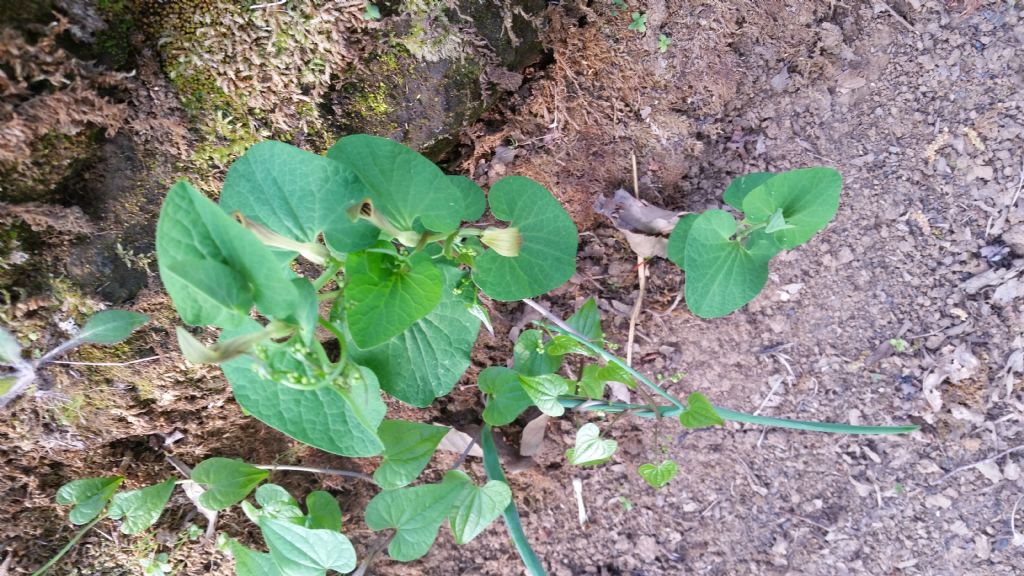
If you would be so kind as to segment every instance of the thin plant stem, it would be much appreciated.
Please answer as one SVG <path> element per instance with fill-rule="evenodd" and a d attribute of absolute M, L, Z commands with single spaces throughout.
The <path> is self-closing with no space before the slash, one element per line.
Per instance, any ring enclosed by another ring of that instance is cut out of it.
<path fill-rule="evenodd" d="M 318 291 L 321 289 L 335 277 L 341 268 L 341 263 L 335 261 L 330 263 L 321 275 L 314 281 L 313 285 L 315 290 Z"/>
<path fill-rule="evenodd" d="M 365 473 L 338 469 L 299 466 L 283 465 L 254 465 L 255 468 L 271 471 L 290 471 L 312 473 L 328 475 L 348 477 L 362 480 L 376 484 L 372 476 Z"/>
<path fill-rule="evenodd" d="M 44 574 L 64 557 L 84 535 L 98 523 L 106 517 L 105 513 L 101 515 L 82 527 L 58 553 L 45 564 L 30 576 L 40 576 Z"/>
<path fill-rule="evenodd" d="M 63 365 L 86 366 L 111 367 L 120 367 L 157 360 L 163 357 L 163 355 L 156 355 L 154 356 L 123 362 L 90 362 L 68 361 L 60 361 L 56 360 L 49 362 L 53 364 Z"/>

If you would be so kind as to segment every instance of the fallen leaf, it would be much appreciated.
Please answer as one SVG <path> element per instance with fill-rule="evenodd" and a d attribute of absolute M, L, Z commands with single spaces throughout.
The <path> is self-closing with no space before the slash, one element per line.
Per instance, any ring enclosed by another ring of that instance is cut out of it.
<path fill-rule="evenodd" d="M 531 457 L 538 453 L 542 445 L 546 435 L 547 423 L 550 417 L 544 414 L 542 414 L 532 420 L 524 427 L 520 443 L 520 455 L 526 457 Z"/>

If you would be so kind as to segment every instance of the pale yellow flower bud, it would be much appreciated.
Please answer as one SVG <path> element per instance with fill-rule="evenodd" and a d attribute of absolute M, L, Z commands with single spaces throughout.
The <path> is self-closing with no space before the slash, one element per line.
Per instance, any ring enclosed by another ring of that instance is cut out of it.
<path fill-rule="evenodd" d="M 522 243 L 522 237 L 517 227 L 503 228 L 505 229 L 490 227 L 485 229 L 480 238 L 481 242 L 502 256 L 511 257 L 515 257 L 519 255 L 520 250 Z"/>

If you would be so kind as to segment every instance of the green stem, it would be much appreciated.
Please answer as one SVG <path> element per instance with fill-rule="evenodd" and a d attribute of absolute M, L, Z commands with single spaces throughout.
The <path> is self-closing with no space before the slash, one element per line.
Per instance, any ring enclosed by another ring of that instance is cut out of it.
<path fill-rule="evenodd" d="M 747 225 L 744 221 L 739 224 L 742 226 L 747 226 L 747 227 L 737 232 L 736 237 L 737 241 L 741 242 L 745 239 L 751 234 L 755 231 L 762 229 L 767 227 L 767 222 L 753 225 Z"/>
<path fill-rule="evenodd" d="M 318 294 L 318 301 L 322 302 L 327 301 L 333 300 L 342 294 L 342 290 L 335 290 L 327 292 Z"/>
<path fill-rule="evenodd" d="M 332 261 L 320 276 L 314 281 L 313 285 L 315 290 L 318 291 L 321 289 L 334 278 L 341 268 L 341 263 L 337 261 Z"/>
<path fill-rule="evenodd" d="M 339 366 L 344 366 L 347 361 L 347 342 L 345 336 L 337 326 L 321 317 L 322 318 L 318 318 L 318 324 L 332 333 L 336 338 L 338 342 L 340 352 L 337 364 Z"/>
<path fill-rule="evenodd" d="M 541 561 L 531 547 L 523 529 L 514 498 L 502 513 L 510 536 L 530 576 L 545 576 L 546 574 Z M 489 480 L 497 480 L 508 484 L 500 463 L 490 424 L 484 424 L 481 434 L 481 445 L 484 455 L 484 464 L 486 473 Z"/>
<path fill-rule="evenodd" d="M 86 533 L 107 516 L 102 514 L 87 524 L 83 526 L 59 552 L 45 564 L 30 576 L 40 576 L 44 574 L 58 562 L 63 558 Z"/>

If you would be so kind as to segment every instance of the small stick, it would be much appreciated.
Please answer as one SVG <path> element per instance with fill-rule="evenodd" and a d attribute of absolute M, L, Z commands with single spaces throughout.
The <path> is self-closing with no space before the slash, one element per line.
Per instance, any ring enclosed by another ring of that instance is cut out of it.
<path fill-rule="evenodd" d="M 1003 451 L 993 456 L 965 465 L 953 469 L 931 485 L 933 486 L 941 483 L 953 476 L 959 473 L 973 468 L 986 462 L 997 460 L 1007 455 L 1017 451 L 1024 450 L 1024 443 Z"/>
<path fill-rule="evenodd" d="M 472 437 L 469 442 L 458 458 L 449 468 L 449 470 L 455 470 L 462 466 L 468 456 L 470 452 L 476 444 L 476 440 Z"/>
<path fill-rule="evenodd" d="M 256 10 L 268 8 L 282 5 L 288 0 L 275 0 L 277 1 L 260 4 L 250 6 L 250 10 Z"/>
<path fill-rule="evenodd" d="M 254 465 L 254 467 L 264 470 L 275 471 L 289 471 L 313 473 L 347 477 L 359 479 L 374 483 L 372 476 L 359 472 L 335 469 L 285 465 Z"/>
<path fill-rule="evenodd" d="M 1010 520 L 1010 525 L 1012 536 L 1012 540 L 1015 544 L 1020 539 L 1021 535 L 1017 533 L 1015 525 L 1015 519 L 1016 513 L 1020 504 L 1023 499 L 1024 501 L 1024 495 L 1021 495 L 1016 501 L 1011 511 Z"/>
<path fill-rule="evenodd" d="M 588 520 L 588 517 L 583 498 L 582 481 L 578 478 L 573 478 L 572 483 L 578 510 L 578 519 L 581 526 L 585 526 Z"/>
<path fill-rule="evenodd" d="M 155 356 L 138 359 L 125 362 L 90 362 L 68 361 L 50 361 L 51 364 L 86 366 L 103 366 L 118 367 L 131 365 L 155 360 L 163 357 L 163 355 L 157 355 Z"/>
<path fill-rule="evenodd" d="M 1016 190 L 1014 195 L 1011 200 L 1009 206 L 1012 208 L 1016 203 L 1021 194 L 1021 193 L 1024 188 L 1024 161 L 1022 161 L 1020 173 L 1020 179 Z"/>

